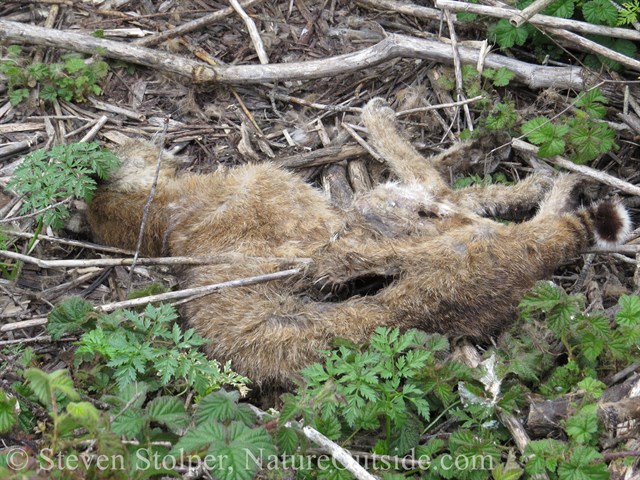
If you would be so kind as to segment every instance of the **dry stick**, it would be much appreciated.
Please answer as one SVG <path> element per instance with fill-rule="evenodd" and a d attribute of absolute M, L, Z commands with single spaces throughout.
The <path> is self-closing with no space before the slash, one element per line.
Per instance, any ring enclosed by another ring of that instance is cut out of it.
<path fill-rule="evenodd" d="M 417 113 L 446 108 L 454 107 L 466 104 L 473 103 L 480 100 L 484 98 L 482 95 L 478 95 L 478 96 L 468 99 L 462 101 L 446 103 L 442 104 L 431 105 L 424 107 L 420 107 L 399 111 L 395 113 L 396 117 Z"/>
<path fill-rule="evenodd" d="M 218 22 L 234 14 L 235 10 L 231 7 L 227 7 L 211 14 L 202 17 L 172 29 L 156 34 L 149 36 L 133 43 L 142 46 L 152 46 L 172 38 L 183 35 L 188 33 L 205 27 L 210 24 Z M 246 0 L 239 3 L 244 8 L 248 8 L 261 2 L 264 0 Z"/>
<path fill-rule="evenodd" d="M 497 408 L 496 413 L 502 424 L 509 430 L 520 453 L 523 453 L 527 445 L 531 440 L 528 434 L 524 428 L 521 421 L 512 414 L 507 412 L 501 408 Z M 475 369 L 481 364 L 481 357 L 477 349 L 466 340 L 459 348 L 463 363 L 469 367 Z M 533 476 L 533 478 L 543 480 L 548 480 L 547 474 Z"/>
<path fill-rule="evenodd" d="M 90 267 L 103 267 L 124 266 L 131 265 L 135 262 L 136 265 L 196 265 L 217 264 L 234 263 L 242 261 L 256 261 L 273 262 L 282 265 L 305 264 L 310 264 L 312 259 L 303 257 L 288 258 L 280 257 L 259 257 L 247 256 L 240 254 L 232 254 L 220 255 L 212 257 L 179 257 L 131 258 L 90 259 L 78 260 L 45 260 L 11 251 L 4 250 L 0 250 L 0 257 L 9 258 L 36 265 L 41 268 L 67 268 Z"/>
<path fill-rule="evenodd" d="M 42 241 L 51 241 L 67 245 L 107 252 L 128 255 L 132 255 L 133 252 L 129 250 L 95 244 L 90 242 L 86 242 L 74 240 L 39 234 L 38 239 Z M 10 230 L 6 231 L 9 235 L 24 238 L 33 238 L 35 235 L 29 232 L 21 232 Z"/>
<path fill-rule="evenodd" d="M 544 158 L 544 160 L 566 169 L 586 176 L 594 179 L 602 183 L 613 187 L 632 195 L 640 196 L 640 187 L 637 186 L 608 174 L 583 165 L 576 164 L 567 159 L 560 156 L 553 156 L 555 157 Z M 537 155 L 538 151 L 538 147 L 518 139 L 513 139 L 511 143 L 513 148 L 520 151 Z"/>
<path fill-rule="evenodd" d="M 458 42 L 450 12 L 445 9 L 444 14 L 447 24 L 449 30 L 454 67 L 456 87 L 456 100 L 461 101 L 465 100 L 464 88 L 462 75 L 460 58 L 458 52 Z M 473 131 L 473 121 L 472 121 L 468 104 L 464 103 L 463 106 L 467 128 L 471 131 Z"/>
<path fill-rule="evenodd" d="M 88 142 L 93 140 L 97 134 L 100 129 L 105 125 L 108 120 L 108 117 L 103 115 L 98 120 L 94 126 L 82 138 L 79 142 Z"/>
<path fill-rule="evenodd" d="M 331 455 L 335 459 L 339 462 L 352 474 L 359 480 L 376 480 L 377 477 L 373 476 L 368 472 L 350 455 L 348 451 L 338 445 L 316 430 L 306 425 L 302 430 L 304 434 L 309 440 L 327 450 Z"/>
<path fill-rule="evenodd" d="M 533 25 L 543 27 L 559 28 L 578 32 L 584 34 L 593 34 L 636 41 L 640 41 L 640 32 L 628 29 L 603 26 L 574 20 L 565 19 L 543 15 L 534 15 L 528 22 Z M 452 0 L 436 0 L 436 6 L 443 9 L 448 9 L 453 12 L 462 12 L 475 13 L 500 18 L 511 18 L 515 11 L 513 8 L 482 5 Z"/>
<path fill-rule="evenodd" d="M 197 295 L 209 294 L 221 289 L 235 287 L 251 285 L 290 277 L 298 274 L 302 272 L 303 268 L 295 268 L 266 274 L 214 284 L 155 295 L 120 302 L 116 302 L 96 307 L 97 311 L 108 313 L 120 308 L 130 308 L 148 304 L 154 302 L 160 302 L 180 299 Z"/>
<path fill-rule="evenodd" d="M 6 223 L 25 219 L 34 217 L 39 215 L 47 211 L 58 207 L 68 203 L 72 200 L 73 197 L 68 197 L 65 199 L 60 201 L 43 208 L 37 211 L 27 214 L 21 216 L 13 217 L 2 219 L 0 219 L 0 223 Z"/>
<path fill-rule="evenodd" d="M 159 176 L 164 149 L 162 147 L 164 144 L 169 122 L 169 117 L 167 116 L 164 120 L 163 129 L 160 138 L 160 147 L 158 153 L 156 168 L 153 181 L 151 187 L 146 203 L 144 207 L 139 232 L 139 234 L 135 251 L 128 278 L 127 291 L 128 292 L 131 286 L 133 279 L 133 275 L 144 237 L 144 232 L 150 209 L 152 203 L 154 198 Z"/>
<path fill-rule="evenodd" d="M 441 20 L 441 11 L 437 9 L 407 3 L 403 3 L 393 0 L 356 0 L 358 4 L 368 7 L 372 7 L 392 11 L 403 14 L 431 20 Z"/>
<path fill-rule="evenodd" d="M 529 20 L 529 19 L 552 3 L 557 0 L 536 0 L 531 4 L 527 7 L 521 11 L 516 12 L 508 21 L 515 27 L 519 27 Z"/>
<path fill-rule="evenodd" d="M 256 51 L 261 64 L 269 64 L 269 59 L 264 47 L 264 44 L 259 33 L 254 21 L 244 10 L 237 0 L 229 0 L 229 2 L 233 8 L 240 16 L 243 20 L 248 30 L 252 42 Z"/>
<path fill-rule="evenodd" d="M 632 58 L 605 47 L 595 42 L 569 31 L 551 28 L 541 28 L 542 31 L 552 36 L 556 36 L 570 43 L 574 46 L 603 56 L 615 61 L 635 71 L 640 71 L 640 61 L 636 60 Z"/>
<path fill-rule="evenodd" d="M 345 122 L 342 122 L 341 126 L 347 131 L 352 138 L 365 149 L 368 154 L 380 163 L 385 163 L 384 158 L 379 154 L 358 134 L 350 125 Z"/>
<path fill-rule="evenodd" d="M 49 318 L 45 317 L 41 317 L 23 321 L 10 323 L 0 326 L 0 333 L 11 331 L 39 326 L 47 324 Z"/>
<path fill-rule="evenodd" d="M 121 308 L 130 308 L 148 304 L 149 303 L 167 301 L 167 300 L 190 299 L 210 294 L 221 289 L 246 286 L 290 277 L 303 272 L 302 268 L 295 268 L 262 275 L 229 281 L 225 282 L 160 294 L 148 296 L 120 302 L 116 302 L 95 307 L 96 311 L 108 313 Z M 0 327 L 0 333 L 20 329 L 43 325 L 47 324 L 48 319 L 44 317 L 6 324 Z"/>
<path fill-rule="evenodd" d="M 96 38 L 86 35 L 0 20 L 0 37 L 13 43 L 44 45 L 93 54 L 99 51 L 102 56 L 154 68 L 161 72 L 177 74 L 189 78 L 196 83 L 209 83 L 213 82 L 247 84 L 286 80 L 313 79 L 345 74 L 371 67 L 399 57 L 416 58 L 451 64 L 451 45 L 436 40 L 415 38 L 403 35 L 393 34 L 374 45 L 356 52 L 318 60 L 280 64 L 258 65 L 227 65 L 209 66 L 199 62 L 164 52 L 144 48 L 129 44 Z M 516 79 L 533 89 L 553 87 L 581 91 L 590 85 L 595 75 L 580 67 L 554 67 L 534 65 L 496 54 L 489 54 L 485 59 L 485 67 L 497 69 L 504 67 L 514 72 Z M 459 45 L 459 53 L 462 63 L 476 65 L 480 51 Z"/>

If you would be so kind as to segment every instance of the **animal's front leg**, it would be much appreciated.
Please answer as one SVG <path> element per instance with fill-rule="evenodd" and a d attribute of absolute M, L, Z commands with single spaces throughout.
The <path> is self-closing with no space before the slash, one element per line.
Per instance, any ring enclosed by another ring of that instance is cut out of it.
<path fill-rule="evenodd" d="M 398 131 L 395 120 L 395 113 L 382 98 L 373 98 L 363 109 L 362 117 L 369 133 L 369 140 L 375 148 L 389 165 L 394 174 L 404 183 L 421 183 L 434 193 L 449 191 L 448 187 L 430 161 L 417 152 L 410 142 L 403 138 Z"/>

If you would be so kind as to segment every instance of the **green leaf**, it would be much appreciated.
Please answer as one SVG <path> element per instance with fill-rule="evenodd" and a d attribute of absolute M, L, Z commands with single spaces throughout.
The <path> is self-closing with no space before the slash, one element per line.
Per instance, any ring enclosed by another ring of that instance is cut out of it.
<path fill-rule="evenodd" d="M 537 117 L 523 124 L 520 131 L 527 137 L 529 141 L 537 145 L 553 140 L 555 136 L 553 126 L 546 117 Z"/>
<path fill-rule="evenodd" d="M 298 436 L 296 432 L 293 428 L 283 427 L 277 430 L 276 437 L 276 441 L 279 448 L 283 454 L 288 455 L 292 455 L 296 450 L 299 444 Z"/>
<path fill-rule="evenodd" d="M 142 411 L 138 408 L 132 407 L 128 407 L 127 409 L 119 413 L 111 423 L 111 428 L 113 432 L 120 436 L 123 436 L 130 439 L 139 437 L 147 421 Z"/>
<path fill-rule="evenodd" d="M 606 113 L 606 109 L 605 105 L 608 103 L 608 99 L 603 96 L 599 88 L 594 88 L 586 92 L 581 92 L 578 96 L 575 102 L 576 107 L 584 109 L 587 114 L 594 118 L 598 118 L 599 119 L 604 117 Z"/>
<path fill-rule="evenodd" d="M 507 86 L 511 80 L 516 75 L 510 70 L 505 67 L 500 67 L 496 72 L 493 77 L 493 86 L 500 87 Z"/>
<path fill-rule="evenodd" d="M 0 435 L 10 431 L 16 423 L 18 418 L 18 413 L 16 409 L 17 405 L 17 399 L 14 397 L 10 397 L 2 390 L 0 390 Z"/>
<path fill-rule="evenodd" d="M 563 18 L 572 18 L 574 11 L 574 0 L 560 0 L 553 3 L 546 8 L 543 12 L 547 15 Z"/>
<path fill-rule="evenodd" d="M 528 29 L 525 27 L 515 27 L 509 23 L 509 21 L 505 19 L 500 19 L 494 27 L 489 30 L 495 40 L 501 48 L 510 48 L 516 45 L 520 46 L 524 45 L 528 37 Z"/>
<path fill-rule="evenodd" d="M 53 340 L 59 340 L 62 336 L 82 332 L 86 330 L 87 315 L 93 311 L 91 303 L 79 297 L 71 297 L 56 305 L 50 313 L 48 317 L 47 329 Z"/>
<path fill-rule="evenodd" d="M 564 153 L 566 144 L 564 140 L 557 138 L 556 138 L 544 143 L 539 147 L 538 154 L 541 158 L 548 158 L 553 156 L 560 155 Z"/>
<path fill-rule="evenodd" d="M 556 471 L 559 462 L 563 457 L 566 447 L 565 443 L 557 440 L 549 439 L 543 440 L 535 440 L 528 443 L 525 448 L 524 455 L 528 459 L 524 470 L 530 475 L 535 475 L 544 473 L 547 471 L 552 473 Z"/>
<path fill-rule="evenodd" d="M 589 447 L 576 447 L 571 456 L 570 461 L 561 463 L 558 469 L 558 478 L 561 480 L 608 480 L 610 477 L 605 463 L 593 463 L 603 458 L 601 454 L 594 449 Z"/>
<path fill-rule="evenodd" d="M 505 464 L 500 464 L 492 470 L 492 474 L 493 480 L 517 480 L 521 477 L 524 472 L 520 467 L 517 462 L 514 455 L 512 450 L 510 450 L 507 460 Z"/>
<path fill-rule="evenodd" d="M 227 427 L 217 422 L 209 422 L 191 430 L 177 442 L 171 453 L 177 455 L 202 450 L 208 446 L 208 465 L 215 478 L 227 480 L 248 480 L 252 478 L 260 466 L 262 460 L 268 462 L 270 456 L 276 455 L 276 450 L 271 439 L 263 427 L 252 429 L 240 422 L 231 422 Z"/>
<path fill-rule="evenodd" d="M 29 90 L 24 88 L 20 89 L 11 90 L 9 94 L 9 99 L 12 106 L 16 106 L 29 97 Z"/>
<path fill-rule="evenodd" d="M 608 0 L 591 0 L 584 3 L 582 9 L 585 20 L 594 24 L 605 24 L 611 26 L 616 25 L 618 18 L 618 12 L 615 6 Z"/>
<path fill-rule="evenodd" d="M 611 151 L 617 147 L 614 141 L 615 137 L 615 133 L 607 124 L 603 123 L 586 122 L 572 129 L 569 135 L 570 144 L 575 149 L 575 156 L 574 160 L 578 163 L 584 163 L 594 159 L 600 155 Z"/>
<path fill-rule="evenodd" d="M 627 327 L 637 327 L 640 323 L 640 298 L 636 295 L 622 295 L 618 301 L 620 308 L 616 315 L 616 324 Z"/>
<path fill-rule="evenodd" d="M 66 408 L 68 414 L 80 424 L 91 431 L 95 431 L 97 429 L 100 418 L 100 413 L 90 402 L 70 402 Z"/>
<path fill-rule="evenodd" d="M 582 408 L 579 413 L 567 420 L 565 425 L 565 429 L 567 433 L 572 439 L 581 444 L 588 443 L 592 440 L 599 429 L 596 404 L 589 404 Z"/>
<path fill-rule="evenodd" d="M 40 402 L 46 406 L 52 406 L 52 400 L 58 392 L 64 395 L 71 400 L 79 399 L 79 395 L 74 388 L 72 380 L 67 370 L 57 370 L 49 374 L 39 369 L 31 368 L 25 371 L 24 375 L 25 379 L 29 382 L 29 386 Z"/>
<path fill-rule="evenodd" d="M 198 424 L 213 421 L 219 421 L 224 422 L 236 419 L 238 407 L 239 392 L 235 391 L 227 391 L 221 389 L 211 393 L 199 402 L 196 414 L 196 420 Z"/>
<path fill-rule="evenodd" d="M 178 432 L 187 427 L 189 422 L 189 418 L 185 411 L 184 405 L 179 398 L 168 396 L 161 396 L 155 398 L 149 402 L 145 409 L 146 413 L 151 421 L 159 423 L 168 427 L 171 431 Z"/>

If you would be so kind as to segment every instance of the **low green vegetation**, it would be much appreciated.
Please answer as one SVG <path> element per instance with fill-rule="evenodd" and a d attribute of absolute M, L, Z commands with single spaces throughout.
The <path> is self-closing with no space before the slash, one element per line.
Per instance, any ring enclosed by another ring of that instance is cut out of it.
<path fill-rule="evenodd" d="M 47 102 L 53 101 L 59 98 L 67 101 L 84 102 L 89 94 L 99 95 L 103 92 L 100 84 L 107 74 L 109 70 L 108 64 L 97 57 L 85 58 L 77 54 L 67 54 L 62 56 L 60 62 L 54 63 L 32 63 L 30 59 L 22 55 L 21 46 L 13 45 L 8 47 L 6 57 L 0 60 L 0 72 L 6 76 L 9 90 L 9 97 L 11 104 L 15 106 L 28 99 L 32 90 L 37 89 L 39 98 Z"/>
<path fill-rule="evenodd" d="M 604 432 L 597 415 L 597 401 L 605 387 L 600 379 L 640 359 L 640 296 L 622 296 L 613 320 L 601 312 L 584 313 L 583 297 L 569 295 L 551 283 L 542 282 L 521 302 L 522 325 L 496 348 L 485 352 L 481 365 L 473 370 L 454 358 L 446 338 L 413 330 L 402 334 L 396 329 L 379 328 L 365 347 L 340 341 L 333 350 L 324 353 L 324 361 L 304 368 L 298 389 L 282 397 L 280 411 L 262 412 L 239 400 L 251 383 L 225 367 L 205 358 L 198 349 L 205 341 L 192 330 L 183 331 L 176 323 L 176 311 L 167 305 L 149 306 L 141 312 L 119 311 L 108 315 L 95 313 L 85 301 L 71 298 L 58 305 L 50 316 L 49 331 L 54 338 L 82 332 L 74 350 L 71 370 L 42 371 L 30 348 L 5 353 L 15 358 L 20 378 L 0 391 L 0 433 L 22 436 L 37 429 L 40 455 L 31 458 L 30 473 L 39 466 L 52 478 L 147 478 L 152 475 L 173 475 L 190 467 L 205 465 L 215 479 L 244 480 L 251 478 L 261 469 L 270 478 L 284 478 L 294 473 L 299 478 L 351 478 L 342 466 L 304 437 L 302 426 L 311 426 L 335 442 L 358 453 L 354 454 L 368 469 L 387 478 L 420 476 L 429 479 L 516 479 L 545 474 L 552 480 L 609 479 L 608 469 L 597 447 Z M 500 420 L 502 413 L 518 413 L 530 396 L 553 399 L 563 395 L 572 397 L 576 409 L 561 425 L 562 438 L 532 440 L 522 456 L 516 450 L 510 434 Z M 0 476 L 9 479 L 16 457 L 0 453 Z M 86 463 L 70 469 L 60 459 L 84 458 Z M 98 463 L 98 458 L 109 458 L 112 464 Z"/>

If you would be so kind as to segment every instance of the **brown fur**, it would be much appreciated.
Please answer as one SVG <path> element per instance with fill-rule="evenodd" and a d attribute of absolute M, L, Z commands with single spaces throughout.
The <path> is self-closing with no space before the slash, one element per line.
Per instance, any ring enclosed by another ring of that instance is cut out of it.
<path fill-rule="evenodd" d="M 600 225 L 609 240 L 619 241 L 629 225 L 625 212 L 615 203 L 589 209 L 572 209 L 571 196 L 577 182 L 574 176 L 562 176 L 553 184 L 546 176 L 532 176 L 513 187 L 496 186 L 452 191 L 438 172 L 441 166 L 456 164 L 466 153 L 459 147 L 432 160 L 422 157 L 396 130 L 393 113 L 380 99 L 373 99 L 362 112 L 372 143 L 398 179 L 357 197 L 348 212 L 337 211 L 322 194 L 291 173 L 270 164 L 249 165 L 205 175 L 175 175 L 175 158 L 166 158 L 145 231 L 144 254 L 205 256 L 234 252 L 249 256 L 311 257 L 314 265 L 300 278 L 229 289 L 186 303 L 182 316 L 210 341 L 206 351 L 214 358 L 224 361 L 231 359 L 233 368 L 260 384 L 287 386 L 301 368 L 319 358 L 317 350 L 328 348 L 333 337 L 341 337 L 364 343 L 377 326 L 415 327 L 430 332 L 485 338 L 509 323 L 519 299 L 534 284 L 594 241 L 594 223 L 603 221 L 603 211 L 625 224 Z M 89 212 L 90 224 L 98 240 L 125 248 L 135 248 L 142 212 L 153 176 L 158 150 L 140 142 L 123 147 L 120 154 L 124 164 L 116 177 L 98 190 Z M 278 266 L 266 260 L 251 259 L 231 264 L 187 267 L 178 272 L 183 287 L 193 287 L 273 272 Z M 338 298 L 331 293 L 355 280 L 386 277 L 383 288 L 369 295 Z M 486 213 L 535 206 L 542 201 L 538 214 L 529 221 L 507 225 L 480 216 Z"/>

